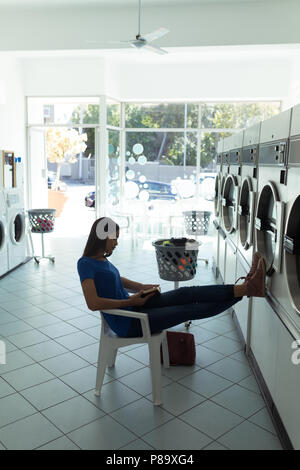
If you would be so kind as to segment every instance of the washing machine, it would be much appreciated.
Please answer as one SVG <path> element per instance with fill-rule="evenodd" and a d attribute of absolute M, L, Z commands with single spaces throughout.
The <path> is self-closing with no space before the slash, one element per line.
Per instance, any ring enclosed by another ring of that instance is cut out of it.
<path fill-rule="evenodd" d="M 280 280 L 272 285 L 273 291 L 276 289 L 276 298 L 282 310 L 282 318 L 296 338 L 300 338 L 300 104 L 292 109 L 289 149 L 287 163 L 287 198 L 285 224 L 283 246 L 283 260 L 282 265 L 283 279 L 281 283 Z"/>
<path fill-rule="evenodd" d="M 284 278 L 282 267 L 282 258 L 285 208 L 287 200 L 287 166 L 288 142 L 290 127 L 291 110 L 287 110 L 261 123 L 259 150 L 259 161 L 258 194 L 254 226 L 255 248 L 266 259 L 267 279 L 266 277 L 267 293 L 265 298 L 253 297 L 252 302 L 251 337 L 251 348 L 271 393 L 275 393 L 276 369 L 274 365 L 274 357 L 276 357 L 276 346 L 277 324 L 274 318 L 280 317 L 284 320 L 277 300 L 281 295 Z"/>
<path fill-rule="evenodd" d="M 26 234 L 25 221 L 24 198 L 23 189 L 13 188 L 3 190 L 6 196 L 7 216 L 7 238 L 8 260 L 8 267 L 9 271 L 23 263 L 26 259 Z"/>
<path fill-rule="evenodd" d="M 260 134 L 261 122 L 245 130 L 243 138 L 242 158 L 241 185 L 239 194 L 238 215 L 238 232 L 236 266 L 236 278 L 245 277 L 249 271 L 251 266 L 254 249 L 254 239 L 253 235 L 257 193 L 258 187 L 258 154 Z M 241 301 L 234 306 L 236 316 L 247 347 L 249 346 L 250 340 L 251 326 L 252 298 L 244 297 Z"/>
<path fill-rule="evenodd" d="M 219 270 L 219 278 L 220 282 L 225 283 L 226 263 L 226 252 L 227 248 L 226 241 L 227 235 L 224 226 L 223 209 L 222 205 L 223 197 L 223 192 L 226 179 L 228 175 L 229 169 L 229 152 L 231 144 L 231 139 L 232 138 L 228 137 L 223 140 L 223 151 L 220 157 L 222 162 L 220 166 L 220 175 L 219 180 L 220 184 L 219 189 L 219 214 L 218 223 L 219 225 L 218 230 L 219 238 L 218 242 L 219 246 L 218 258 Z"/>
<path fill-rule="evenodd" d="M 282 255 L 283 229 L 285 211 L 285 207 L 287 200 L 287 168 L 288 142 L 290 127 L 291 110 L 290 109 L 266 121 L 262 122 L 259 150 L 259 166 L 258 197 L 255 222 L 255 227 L 256 249 L 265 257 L 268 279 L 268 286 L 269 292 L 276 300 L 277 296 L 278 288 L 282 282 Z"/>
<path fill-rule="evenodd" d="M 4 192 L 4 190 L 0 188 L 0 278 L 8 272 L 8 260 L 7 239 L 7 217 L 6 202 Z"/>
<path fill-rule="evenodd" d="M 223 224 L 226 235 L 226 257 L 225 282 L 227 284 L 233 284 L 236 280 L 236 260 L 238 237 L 238 208 L 241 183 L 242 161 L 243 131 L 231 136 L 228 141 L 228 146 L 227 161 L 228 165 L 227 174 L 224 184 L 222 195 L 222 214 Z"/>
<path fill-rule="evenodd" d="M 214 230 L 213 237 L 213 261 L 212 265 L 216 280 L 219 276 L 219 243 L 220 233 L 219 235 L 220 226 L 221 208 L 220 210 L 221 196 L 222 162 L 223 138 L 218 143 L 216 158 L 216 167 L 217 165 L 215 183 L 214 206 L 214 215 L 213 226 Z"/>
<path fill-rule="evenodd" d="M 261 122 L 249 128 L 244 131 L 244 136 L 242 154 L 242 165 L 241 182 L 238 209 L 238 256 L 243 258 L 247 266 L 247 269 L 251 267 L 252 261 L 254 241 L 254 224 L 256 205 L 258 186 L 258 165 L 259 145 Z"/>

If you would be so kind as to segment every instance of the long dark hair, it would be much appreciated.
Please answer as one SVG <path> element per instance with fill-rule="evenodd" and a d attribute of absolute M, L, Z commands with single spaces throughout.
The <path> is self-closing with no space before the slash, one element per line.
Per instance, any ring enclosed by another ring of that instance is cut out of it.
<path fill-rule="evenodd" d="M 95 256 L 100 250 L 104 252 L 104 256 L 110 256 L 105 254 L 106 242 L 109 235 L 117 234 L 119 231 L 119 225 L 111 219 L 106 217 L 101 217 L 94 222 L 91 229 L 84 251 L 82 256 L 90 257 Z"/>

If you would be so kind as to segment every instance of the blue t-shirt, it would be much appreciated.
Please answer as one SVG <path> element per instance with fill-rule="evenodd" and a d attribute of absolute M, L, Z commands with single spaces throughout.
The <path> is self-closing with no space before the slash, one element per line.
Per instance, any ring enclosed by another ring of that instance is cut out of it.
<path fill-rule="evenodd" d="M 94 280 L 95 285 L 98 296 L 103 298 L 116 299 L 120 300 L 129 298 L 129 295 L 123 286 L 118 269 L 111 263 L 107 260 L 103 261 L 84 256 L 78 260 L 77 267 L 78 272 L 81 282 L 89 278 Z M 126 336 L 130 326 L 131 318 L 115 315 L 103 314 L 110 328 L 119 336 Z M 127 306 L 126 310 L 131 310 L 131 308 Z"/>

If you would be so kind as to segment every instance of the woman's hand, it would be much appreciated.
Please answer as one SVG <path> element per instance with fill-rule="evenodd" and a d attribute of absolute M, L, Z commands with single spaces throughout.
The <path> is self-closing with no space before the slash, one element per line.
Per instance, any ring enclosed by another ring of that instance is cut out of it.
<path fill-rule="evenodd" d="M 158 284 L 142 284 L 141 290 L 146 290 L 156 287 L 160 287 L 160 285 Z"/>
<path fill-rule="evenodd" d="M 143 306 L 150 298 L 156 294 L 156 292 L 151 293 L 142 298 L 144 291 L 142 290 L 137 293 L 130 296 L 128 300 L 128 305 L 131 306 Z M 149 288 L 154 287 L 151 284 Z"/>

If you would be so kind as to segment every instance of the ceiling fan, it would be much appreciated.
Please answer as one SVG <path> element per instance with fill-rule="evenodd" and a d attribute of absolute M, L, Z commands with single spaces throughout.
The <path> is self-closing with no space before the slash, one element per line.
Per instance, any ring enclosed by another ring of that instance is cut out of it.
<path fill-rule="evenodd" d="M 135 38 L 131 40 L 127 41 L 119 41 L 115 42 L 115 41 L 109 43 L 120 44 L 128 44 L 132 47 L 139 49 L 145 49 L 153 52 L 159 54 L 167 54 L 167 51 L 157 46 L 150 44 L 153 41 L 169 33 L 169 29 L 162 27 L 150 33 L 142 35 L 141 32 L 141 0 L 139 0 L 138 26 L 138 32 Z"/>
<path fill-rule="evenodd" d="M 168 52 L 160 47 L 149 44 L 153 41 L 169 33 L 168 29 L 162 27 L 150 33 L 141 36 L 141 0 L 139 0 L 138 28 L 138 33 L 133 40 L 126 41 L 129 45 L 138 49 L 142 49 L 143 48 L 159 54 L 167 54 Z M 122 41 L 123 44 L 125 41 Z"/>

